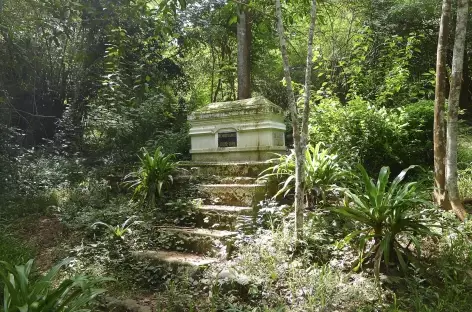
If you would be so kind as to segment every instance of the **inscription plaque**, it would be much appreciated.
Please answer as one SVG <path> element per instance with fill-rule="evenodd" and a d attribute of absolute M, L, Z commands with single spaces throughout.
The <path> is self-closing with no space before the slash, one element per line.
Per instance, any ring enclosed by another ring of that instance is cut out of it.
<path fill-rule="evenodd" d="M 218 133 L 218 147 L 237 147 L 237 133 L 235 132 L 225 132 L 221 133 Z"/>

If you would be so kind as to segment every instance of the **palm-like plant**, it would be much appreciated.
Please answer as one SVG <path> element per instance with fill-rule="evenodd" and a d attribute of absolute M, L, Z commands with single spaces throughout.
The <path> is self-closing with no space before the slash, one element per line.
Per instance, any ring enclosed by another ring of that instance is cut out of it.
<path fill-rule="evenodd" d="M 115 225 L 115 226 L 99 221 L 92 224 L 93 228 L 98 226 L 99 225 L 104 227 L 108 230 L 107 231 L 111 238 L 115 238 L 124 239 L 125 235 L 132 232 L 131 227 L 137 224 L 142 223 L 141 221 L 133 220 L 137 217 L 136 216 L 132 216 L 126 220 L 120 225 Z"/>
<path fill-rule="evenodd" d="M 126 181 L 130 188 L 134 188 L 134 196 L 139 196 L 145 200 L 150 208 L 154 208 L 156 199 L 156 197 L 162 195 L 164 185 L 169 182 L 173 184 L 173 173 L 176 169 L 177 165 L 174 154 L 165 155 L 161 150 L 161 147 L 156 149 L 153 154 L 149 153 L 145 148 L 141 148 L 142 154 L 139 158 L 140 160 L 140 167 L 137 171 L 129 173 L 125 178 Z"/>
<path fill-rule="evenodd" d="M 350 174 L 349 170 L 344 169 L 336 154 L 330 154 L 328 149 L 322 147 L 323 143 L 319 142 L 316 146 L 308 145 L 305 154 L 305 192 L 308 206 L 312 206 L 316 198 L 320 197 L 325 203 L 326 194 L 336 188 L 339 183 L 346 180 Z M 293 189 L 295 180 L 295 154 L 293 149 L 289 155 L 278 155 L 278 158 L 271 160 L 276 164 L 262 172 L 260 178 L 265 179 L 272 177 L 283 180 L 280 184 L 281 187 L 275 196 L 283 194 L 285 196 Z"/>
<path fill-rule="evenodd" d="M 84 276 L 77 276 L 63 281 L 55 288 L 55 278 L 62 267 L 70 262 L 71 259 L 65 259 L 56 265 L 44 276 L 36 280 L 30 278 L 33 264 L 33 260 L 29 260 L 25 265 L 14 266 L 6 262 L 0 262 L 0 280 L 4 286 L 3 312 L 85 312 L 90 310 L 84 308 L 105 290 L 97 287 L 107 281 L 111 281 L 113 279 L 103 277 L 95 278 Z"/>
<path fill-rule="evenodd" d="M 335 208 L 334 211 L 351 220 L 357 221 L 362 224 L 362 229 L 349 234 L 344 241 L 348 242 L 355 237 L 359 237 L 359 246 L 360 256 L 358 262 L 358 268 L 367 259 L 374 259 L 375 272 L 378 276 L 382 259 L 388 267 L 392 253 L 396 256 L 397 262 L 406 270 L 405 256 L 410 257 L 411 253 L 398 240 L 400 236 L 410 241 L 416 248 L 418 255 L 420 251 L 420 246 L 417 235 L 435 235 L 429 228 L 429 223 L 426 218 L 426 209 L 422 210 L 418 209 L 420 206 L 427 207 L 431 205 L 423 199 L 417 188 L 417 182 L 404 183 L 403 179 L 412 166 L 403 171 L 389 184 L 390 169 L 386 167 L 381 168 L 378 178 L 377 183 L 373 182 L 363 167 L 359 164 L 360 178 L 364 190 L 356 193 L 350 190 L 345 191 L 346 196 L 353 203 L 346 202 L 344 207 Z M 366 247 L 370 241 L 372 247 L 366 252 Z"/>

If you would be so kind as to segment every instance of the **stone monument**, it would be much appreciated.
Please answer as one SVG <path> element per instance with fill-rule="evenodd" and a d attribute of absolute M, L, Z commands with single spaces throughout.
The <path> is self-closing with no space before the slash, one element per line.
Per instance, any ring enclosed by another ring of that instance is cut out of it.
<path fill-rule="evenodd" d="M 235 162 L 268 160 L 275 157 L 274 153 L 284 153 L 286 149 L 285 144 L 285 127 L 283 112 L 281 108 L 263 97 L 256 97 L 242 100 L 212 103 L 207 106 L 192 113 L 188 118 L 190 124 L 191 150 L 192 160 L 204 162 Z"/>

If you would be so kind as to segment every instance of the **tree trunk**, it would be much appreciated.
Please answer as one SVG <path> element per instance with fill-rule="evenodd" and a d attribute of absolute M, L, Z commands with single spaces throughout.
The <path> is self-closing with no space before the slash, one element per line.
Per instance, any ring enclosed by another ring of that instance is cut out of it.
<path fill-rule="evenodd" d="M 450 209 L 450 206 L 446 191 L 445 166 L 446 152 L 445 119 L 446 79 L 447 74 L 446 67 L 446 55 L 450 28 L 451 6 L 451 0 L 443 0 L 442 11 L 439 33 L 437 49 L 436 78 L 434 116 L 434 133 L 433 137 L 434 145 L 434 166 L 435 186 L 434 197 L 437 204 L 445 209 Z"/>
<path fill-rule="evenodd" d="M 297 240 L 303 238 L 303 233 L 305 185 L 305 159 L 304 155 L 308 139 L 308 124 L 310 108 L 310 99 L 311 79 L 313 52 L 313 41 L 316 16 L 316 0 L 312 0 L 311 15 L 311 20 L 308 38 L 308 44 L 307 59 L 305 77 L 304 108 L 301 131 L 300 130 L 298 110 L 291 82 L 291 76 L 282 17 L 281 5 L 280 0 L 276 0 L 276 12 L 278 31 L 280 41 L 280 45 L 284 68 L 285 81 L 287 85 L 289 104 L 289 108 L 291 116 L 293 132 L 294 146 L 296 162 L 295 173 L 295 213 L 296 217 L 295 230 Z"/>
<path fill-rule="evenodd" d="M 250 22 L 249 13 L 247 7 L 247 1 L 243 1 L 242 3 L 237 6 L 238 21 L 237 26 L 237 35 L 238 47 L 237 64 L 238 86 L 238 100 L 250 98 L 251 94 L 250 89 L 250 53 L 251 37 Z"/>
<path fill-rule="evenodd" d="M 464 220 L 467 214 L 460 199 L 458 190 L 457 153 L 458 125 L 459 100 L 461 90 L 466 31 L 468 14 L 468 0 L 458 0 L 457 5 L 457 16 L 455 38 L 453 53 L 451 80 L 449 97 L 448 102 L 447 142 L 446 155 L 446 188 L 450 201 L 453 210 L 460 219 Z"/>
<path fill-rule="evenodd" d="M 288 97 L 288 107 L 290 112 L 293 131 L 294 148 L 296 161 L 295 172 L 295 212 L 296 216 L 295 233 L 297 240 L 302 238 L 303 234 L 303 224 L 304 202 L 304 192 L 302 182 L 304 175 L 304 164 L 301 143 L 298 115 L 298 111 L 292 86 L 289 62 L 282 17 L 281 5 L 280 0 L 275 0 L 278 32 L 283 63 L 285 82 L 287 87 Z"/>
<path fill-rule="evenodd" d="M 308 37 L 307 53 L 306 66 L 305 76 L 304 97 L 304 107 L 302 123 L 302 132 L 301 137 L 302 151 L 302 155 L 304 155 L 308 141 L 308 126 L 310 110 L 311 86 L 311 79 L 313 63 L 313 43 L 314 33 L 316 22 L 316 13 L 317 5 L 316 0 L 312 0 L 310 25 Z"/>
<path fill-rule="evenodd" d="M 461 110 L 465 110 L 465 114 L 464 118 L 470 117 L 472 112 L 471 113 L 470 92 L 470 76 L 468 66 L 468 56 L 466 48 L 464 53 L 463 68 L 463 72 L 460 97 L 459 103 L 459 107 Z"/>

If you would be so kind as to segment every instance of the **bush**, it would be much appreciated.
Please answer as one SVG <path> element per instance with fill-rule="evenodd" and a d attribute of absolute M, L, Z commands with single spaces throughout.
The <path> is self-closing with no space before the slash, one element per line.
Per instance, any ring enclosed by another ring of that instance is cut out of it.
<path fill-rule="evenodd" d="M 401 112 L 404 119 L 407 123 L 405 127 L 407 134 L 406 140 L 402 142 L 403 146 L 401 150 L 403 154 L 399 155 L 403 165 L 405 166 L 414 165 L 431 165 L 433 161 L 433 138 L 434 116 L 434 104 L 432 101 L 425 100 L 402 107 Z"/>
<path fill-rule="evenodd" d="M 393 172 L 399 172 L 403 168 L 410 165 L 430 165 L 432 160 L 432 123 L 433 114 L 431 102 L 425 101 L 408 105 L 403 108 L 388 109 L 383 107 L 377 107 L 368 102 L 358 98 L 354 99 L 343 105 L 335 98 L 322 99 L 320 104 L 316 106 L 312 113 L 310 121 L 310 134 L 312 142 L 324 142 L 336 153 L 350 159 L 352 163 L 361 162 L 371 173 L 378 172 L 383 165 L 389 166 Z"/>
<path fill-rule="evenodd" d="M 182 153 L 185 157 L 190 152 L 187 121 L 188 107 L 169 93 L 151 95 L 139 105 L 133 106 L 108 107 L 102 103 L 91 103 L 91 110 L 89 114 L 85 136 L 85 142 L 89 153 L 98 156 L 109 155 L 114 163 L 126 163 L 135 159 L 135 151 L 144 145 L 152 151 L 158 146 L 162 146 L 165 153 Z"/>

